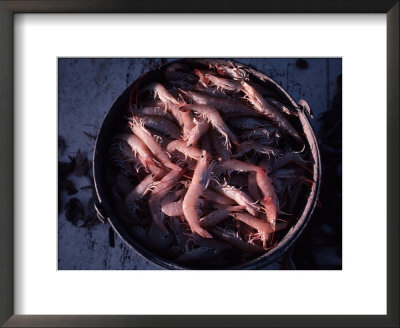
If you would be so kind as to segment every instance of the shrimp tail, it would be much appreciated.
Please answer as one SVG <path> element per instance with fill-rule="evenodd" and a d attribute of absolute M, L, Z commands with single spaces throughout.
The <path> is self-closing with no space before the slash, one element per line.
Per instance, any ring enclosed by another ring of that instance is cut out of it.
<path fill-rule="evenodd" d="M 204 229 L 199 226 L 197 227 L 193 227 L 192 232 L 197 234 L 204 238 L 208 238 L 209 239 L 213 238 L 213 237 L 208 231 Z"/>

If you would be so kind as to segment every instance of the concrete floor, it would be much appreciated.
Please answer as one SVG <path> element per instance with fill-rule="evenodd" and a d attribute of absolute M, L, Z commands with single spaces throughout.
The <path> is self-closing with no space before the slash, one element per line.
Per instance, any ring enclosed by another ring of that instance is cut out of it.
<path fill-rule="evenodd" d="M 91 161 L 94 142 L 90 135 L 95 137 L 104 117 L 118 96 L 143 73 L 160 61 L 156 59 L 124 58 L 120 59 L 66 58 L 59 59 L 58 68 L 59 94 L 58 92 L 59 135 L 65 139 L 66 147 L 64 154 L 59 156 L 59 161 L 68 161 L 68 156 L 74 156 L 78 149 L 87 153 L 88 157 Z M 160 268 L 140 256 L 115 235 L 107 224 L 96 223 L 86 227 L 80 227 L 83 221 L 76 226 L 65 218 L 65 211 L 61 210 L 58 220 L 58 259 L 59 269 L 74 270 L 94 269 L 99 270 L 109 269 L 113 270 L 124 269 L 158 269 Z M 318 117 L 328 109 L 337 88 L 337 78 L 342 72 L 341 59 L 305 59 L 309 67 L 303 68 L 296 66 L 296 58 L 272 59 L 253 59 L 239 58 L 240 62 L 251 65 L 273 78 L 287 90 L 295 100 L 304 99 L 308 102 L 315 116 Z M 62 207 L 72 197 L 78 198 L 85 207 L 92 194 L 91 189 L 86 188 L 90 183 L 89 177 L 77 177 L 71 174 L 70 178 L 78 189 L 78 193 L 69 197 L 64 190 L 62 194 Z M 315 118 L 312 123 L 316 132 L 320 127 L 320 123 Z M 265 269 L 280 269 L 280 264 L 274 263 Z M 110 239 L 115 241 L 110 247 Z M 322 254 L 322 261 L 326 260 Z"/>

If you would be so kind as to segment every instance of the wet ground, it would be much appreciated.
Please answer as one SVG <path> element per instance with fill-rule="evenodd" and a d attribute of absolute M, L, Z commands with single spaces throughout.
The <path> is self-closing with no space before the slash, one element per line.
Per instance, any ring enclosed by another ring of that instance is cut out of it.
<path fill-rule="evenodd" d="M 92 59 L 67 58 L 58 60 L 58 106 L 59 162 L 68 163 L 59 165 L 59 187 L 58 248 L 58 261 L 59 269 L 74 270 L 160 269 L 129 248 L 114 232 L 108 224 L 103 224 L 98 221 L 93 210 L 93 191 L 91 177 L 91 162 L 95 138 L 105 115 L 121 93 L 144 72 L 160 63 L 160 59 Z M 341 200 L 342 182 L 341 177 L 342 119 L 341 86 L 342 60 L 335 58 L 251 59 L 241 58 L 237 60 L 252 66 L 271 77 L 290 93 L 295 100 L 305 99 L 311 107 L 314 117 L 312 124 L 318 136 L 323 167 L 323 182 L 319 203 L 307 228 L 291 250 L 282 258 L 264 269 L 341 269 L 342 261 L 342 229 Z"/>

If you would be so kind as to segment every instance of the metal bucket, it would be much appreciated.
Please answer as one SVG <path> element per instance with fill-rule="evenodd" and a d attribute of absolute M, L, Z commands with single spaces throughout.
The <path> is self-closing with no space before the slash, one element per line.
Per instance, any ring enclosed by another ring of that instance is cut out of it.
<path fill-rule="evenodd" d="M 100 219 L 109 222 L 118 235 L 134 250 L 149 261 L 167 269 L 193 269 L 193 267 L 179 265 L 154 253 L 142 245 L 126 228 L 122 223 L 120 218 L 113 207 L 112 202 L 106 180 L 106 166 L 111 140 L 123 123 L 122 113 L 126 110 L 133 86 L 140 81 L 141 86 L 156 80 L 162 81 L 165 68 L 176 62 L 181 62 L 187 65 L 206 68 L 209 64 L 230 65 L 229 61 L 218 59 L 182 59 L 167 64 L 159 68 L 145 73 L 127 88 L 115 102 L 105 117 L 97 136 L 93 154 L 93 176 L 98 200 L 96 206 L 96 210 Z M 284 99 L 295 107 L 298 113 L 300 125 L 295 127 L 306 136 L 307 145 L 313 158 L 312 171 L 312 178 L 314 182 L 308 190 L 308 198 L 298 205 L 302 208 L 301 215 L 298 220 L 274 248 L 244 264 L 227 267 L 217 267 L 212 269 L 257 269 L 267 266 L 283 255 L 293 244 L 305 228 L 311 217 L 319 195 L 321 176 L 321 163 L 317 140 L 308 119 L 310 115 L 309 108 L 299 101 L 301 105 L 295 102 L 291 96 L 276 82 L 264 74 L 248 66 L 234 62 L 249 74 L 250 79 L 255 80 L 259 83 L 273 90 Z"/>

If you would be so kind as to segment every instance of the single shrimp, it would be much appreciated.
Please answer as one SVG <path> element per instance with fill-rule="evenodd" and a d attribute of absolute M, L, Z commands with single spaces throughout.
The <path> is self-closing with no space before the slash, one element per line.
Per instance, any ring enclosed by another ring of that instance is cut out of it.
<path fill-rule="evenodd" d="M 215 166 L 215 171 L 220 172 L 225 172 L 229 174 L 230 173 L 234 171 L 239 172 L 256 172 L 260 168 L 255 165 L 242 161 L 235 159 L 229 159 L 231 160 L 222 161 Z"/>
<path fill-rule="evenodd" d="M 230 206 L 214 203 L 213 202 L 212 207 L 216 208 L 216 209 L 200 219 L 200 224 L 203 228 L 207 228 L 215 226 L 229 217 L 230 214 L 234 212 L 238 212 L 244 209 L 246 207 L 244 206 Z"/>
<path fill-rule="evenodd" d="M 181 138 L 181 130 L 176 124 L 169 120 L 162 117 L 151 116 L 143 115 L 145 116 L 140 116 L 140 118 L 143 122 L 144 126 L 147 128 L 151 128 L 163 134 L 172 138 L 177 139 Z"/>
<path fill-rule="evenodd" d="M 200 139 L 207 133 L 210 128 L 210 123 L 205 118 L 201 118 L 199 119 L 195 120 L 195 124 L 194 128 L 190 131 L 188 132 L 187 137 L 187 145 L 190 146 L 197 146 Z"/>
<path fill-rule="evenodd" d="M 304 159 L 303 159 L 301 155 L 293 152 L 286 152 L 281 156 L 275 159 L 270 167 L 271 171 L 274 171 L 291 163 L 295 164 L 301 167 L 306 169 L 307 167 L 310 163 Z"/>
<path fill-rule="evenodd" d="M 253 141 L 257 139 L 268 140 L 269 143 L 273 144 L 277 144 L 279 139 L 281 136 L 280 132 L 275 128 L 273 127 L 264 128 L 266 127 L 262 128 L 258 128 L 250 130 L 244 131 L 242 132 L 240 136 L 242 140 L 249 140 L 249 139 Z"/>
<path fill-rule="evenodd" d="M 279 204 L 275 189 L 270 178 L 269 177 L 266 170 L 260 167 L 256 174 L 257 184 L 261 191 L 263 198 L 260 202 L 264 207 L 268 222 L 269 222 L 274 230 L 276 225 L 277 213 L 279 209 Z"/>
<path fill-rule="evenodd" d="M 237 138 L 233 132 L 229 128 L 223 120 L 218 111 L 214 107 L 206 105 L 198 105 L 192 104 L 194 105 L 185 105 L 179 108 L 182 111 L 188 111 L 188 110 L 196 112 L 202 116 L 203 118 L 207 119 L 210 124 L 225 138 L 225 143 L 230 146 L 230 138 L 234 144 L 238 144 Z"/>
<path fill-rule="evenodd" d="M 245 141 L 240 144 L 236 149 L 235 153 L 231 156 L 234 158 L 239 158 L 243 156 L 245 154 L 251 151 L 258 153 L 267 155 L 269 158 L 270 156 L 274 157 L 280 154 L 280 152 L 278 149 L 271 146 L 267 144 L 263 144 L 259 142 L 248 140 L 250 141 Z"/>
<path fill-rule="evenodd" d="M 257 111 L 267 117 L 274 122 L 283 130 L 294 137 L 301 142 L 304 142 L 300 136 L 289 121 L 284 117 L 282 113 L 277 110 L 274 106 L 269 103 L 251 86 L 247 82 L 242 81 L 243 92 L 245 93 L 245 99 L 249 100 L 249 101 Z"/>
<path fill-rule="evenodd" d="M 143 165 L 147 168 L 147 164 L 154 163 L 154 160 L 153 155 L 146 145 L 140 138 L 133 134 L 124 133 L 122 134 L 118 134 L 114 136 L 114 139 L 121 140 L 127 143 L 130 147 L 135 157 L 138 153 L 144 161 Z"/>
<path fill-rule="evenodd" d="M 297 112 L 293 109 L 289 109 L 286 105 L 275 99 L 274 98 L 266 97 L 265 100 L 274 106 L 279 110 L 288 115 L 298 116 Z"/>
<path fill-rule="evenodd" d="M 197 104 L 207 105 L 211 106 L 215 108 L 221 112 L 226 114 L 233 113 L 239 114 L 242 116 L 259 116 L 253 109 L 244 104 L 243 104 L 236 100 L 227 98 L 218 98 L 196 92 L 180 90 L 180 92 L 193 102 Z"/>
<path fill-rule="evenodd" d="M 217 64 L 214 65 L 215 70 L 221 75 L 224 76 L 229 77 L 236 80 L 249 80 L 249 73 L 242 69 L 241 70 L 241 66 L 229 61 L 229 65 L 225 65 Z"/>
<path fill-rule="evenodd" d="M 182 140 L 174 140 L 168 144 L 166 148 L 169 153 L 174 153 L 172 152 L 177 151 L 185 155 L 185 159 L 187 157 L 198 160 L 200 159 L 202 154 L 202 150 L 196 147 L 190 146 L 188 146 L 186 142 Z"/>
<path fill-rule="evenodd" d="M 166 69 L 164 73 L 166 80 L 185 80 L 189 82 L 193 83 L 197 82 L 198 78 L 193 74 L 189 72 L 189 67 L 186 65 L 179 63 L 171 63 Z"/>
<path fill-rule="evenodd" d="M 265 249 L 261 247 L 244 241 L 239 237 L 235 234 L 226 230 L 216 226 L 216 227 L 211 228 L 211 230 L 212 234 L 241 250 L 241 251 L 250 253 L 253 252 L 265 252 Z"/>
<path fill-rule="evenodd" d="M 150 211 L 154 222 L 157 226 L 164 234 L 168 234 L 168 231 L 166 227 L 163 222 L 163 214 L 161 210 L 161 201 L 169 191 L 175 186 L 178 181 L 179 176 L 183 173 L 181 169 L 177 171 L 172 170 L 161 179 L 155 186 L 151 194 L 148 202 Z"/>
<path fill-rule="evenodd" d="M 263 248 L 266 249 L 268 239 L 269 235 L 275 231 L 272 227 L 270 223 L 262 221 L 262 220 L 255 218 L 255 217 L 248 214 L 242 213 L 234 213 L 230 215 L 235 218 L 235 219 L 245 223 L 250 226 L 254 228 L 258 231 L 258 235 L 261 239 L 263 244 Z"/>
<path fill-rule="evenodd" d="M 201 70 L 196 68 L 195 70 L 194 68 L 194 73 L 196 74 L 199 79 L 198 81 L 202 86 L 207 87 L 208 81 L 205 77 L 206 74 L 212 75 L 213 74 L 215 75 L 216 73 L 212 71 L 206 70 Z"/>
<path fill-rule="evenodd" d="M 254 200 L 253 200 L 246 194 L 242 191 L 232 186 L 228 185 L 226 183 L 222 185 L 215 184 L 215 186 L 214 186 L 218 192 L 220 192 L 227 197 L 230 198 L 236 202 L 237 204 L 245 206 L 246 211 L 255 216 L 257 216 L 257 212 L 261 210 Z"/>
<path fill-rule="evenodd" d="M 213 211 L 207 215 L 201 218 L 199 222 L 201 227 L 205 228 L 209 228 L 215 226 L 229 217 L 230 213 L 228 210 L 224 209 L 218 209 L 214 211 Z"/>
<path fill-rule="evenodd" d="M 120 142 L 114 143 L 111 148 L 112 152 L 112 162 L 121 168 L 123 172 L 130 174 L 124 162 L 131 163 L 135 168 L 137 172 L 138 172 L 142 166 L 146 172 L 150 172 L 154 174 L 158 177 L 164 174 L 164 170 L 157 166 L 149 149 L 144 145 L 140 139 L 133 135 L 129 134 L 119 134 L 114 138 L 121 141 Z M 116 149 L 122 156 L 122 157 L 117 156 Z"/>
<path fill-rule="evenodd" d="M 180 167 L 175 164 L 171 162 L 167 154 L 163 150 L 151 134 L 144 126 L 142 121 L 137 122 L 135 119 L 130 124 L 132 130 L 143 142 L 150 150 L 160 161 L 163 165 L 175 171 L 181 171 Z"/>
<path fill-rule="evenodd" d="M 169 103 L 167 107 L 160 99 L 152 99 L 150 100 L 144 100 L 142 104 L 146 107 L 157 107 L 171 115 L 174 119 L 177 123 L 181 126 L 183 123 L 181 116 L 181 114 L 178 106 L 172 103 Z"/>
<path fill-rule="evenodd" d="M 230 99 L 228 95 L 224 92 L 216 89 L 217 88 L 211 88 L 201 85 L 198 84 L 193 87 L 186 90 L 190 91 L 199 92 L 200 94 L 207 95 L 211 97 L 221 98 L 226 99 Z"/>
<path fill-rule="evenodd" d="M 224 91 L 233 92 L 237 92 L 241 91 L 241 84 L 239 81 L 223 78 L 213 75 L 207 73 L 205 74 L 204 75 L 204 81 L 208 84 L 215 86 L 217 90 Z"/>
<path fill-rule="evenodd" d="M 235 203 L 232 199 L 225 196 L 213 190 L 208 188 L 209 189 L 204 190 L 202 194 L 202 197 L 207 200 L 210 201 L 214 202 L 214 203 L 222 205 L 231 205 Z"/>
<path fill-rule="evenodd" d="M 196 233 L 201 236 L 205 238 L 212 238 L 212 235 L 200 226 L 199 221 L 199 205 L 200 197 L 203 191 L 207 188 L 210 178 L 210 161 L 211 157 L 204 150 L 196 166 L 193 176 L 192 181 L 183 200 L 183 209 L 184 215 L 193 233 Z"/>
<path fill-rule="evenodd" d="M 166 215 L 171 217 L 176 216 L 180 216 L 184 215 L 183 208 L 183 200 L 179 200 L 179 201 L 163 204 L 161 207 L 161 211 Z"/>
<path fill-rule="evenodd" d="M 154 98 L 158 97 L 165 106 L 167 109 L 171 103 L 172 104 L 179 106 L 180 104 L 167 90 L 163 85 L 157 82 L 156 82 L 154 83 L 149 84 L 140 91 L 140 93 L 142 93 L 146 91 L 149 91 L 154 93 Z"/>
<path fill-rule="evenodd" d="M 176 200 L 185 194 L 186 190 L 184 189 L 176 191 L 171 191 L 162 199 L 161 204 L 161 209 L 164 214 L 170 216 L 170 217 L 175 216 L 179 216 L 183 215 L 182 206 L 182 199 L 178 200 Z"/>
<path fill-rule="evenodd" d="M 151 107 L 150 106 L 146 107 L 140 108 L 139 112 L 141 116 L 144 115 L 156 116 L 165 118 L 173 122 L 175 121 L 175 117 L 164 109 L 160 107 Z"/>
<path fill-rule="evenodd" d="M 136 176 L 136 172 L 137 174 L 141 168 L 144 168 L 144 166 L 135 155 L 132 151 L 130 147 L 127 143 L 119 141 L 120 142 L 114 142 L 110 148 L 110 160 L 115 166 L 119 168 L 122 173 L 126 176 Z"/>

